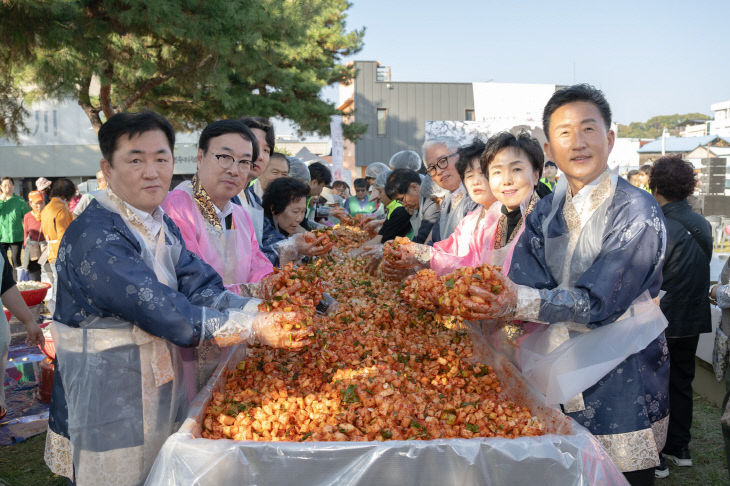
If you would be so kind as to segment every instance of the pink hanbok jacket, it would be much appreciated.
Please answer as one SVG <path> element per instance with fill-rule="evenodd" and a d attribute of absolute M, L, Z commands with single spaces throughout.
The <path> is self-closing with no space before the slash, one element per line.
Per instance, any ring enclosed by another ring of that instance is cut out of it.
<path fill-rule="evenodd" d="M 220 231 L 206 222 L 193 199 L 191 182 L 183 182 L 168 194 L 162 205 L 164 211 L 179 226 L 187 248 L 199 256 L 220 274 L 227 289 L 240 295 L 239 283 L 256 283 L 274 270 L 272 264 L 260 250 L 250 218 L 242 207 L 233 203 L 233 230 Z"/>

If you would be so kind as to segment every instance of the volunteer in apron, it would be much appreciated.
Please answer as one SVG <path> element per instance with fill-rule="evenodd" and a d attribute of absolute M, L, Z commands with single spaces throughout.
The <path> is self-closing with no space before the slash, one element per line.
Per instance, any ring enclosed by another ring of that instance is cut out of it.
<path fill-rule="evenodd" d="M 187 403 L 176 346 L 195 347 L 213 338 L 231 344 L 257 341 L 267 345 L 294 347 L 305 345 L 303 333 L 284 333 L 277 320 L 295 316 L 257 312 L 258 299 L 244 298 L 225 290 L 221 279 L 214 269 L 186 248 L 179 229 L 159 206 L 165 198 L 173 173 L 174 132 L 168 121 L 156 113 L 116 114 L 100 128 L 101 167 L 109 185 L 106 191 L 99 191 L 86 210 L 69 226 L 62 240 L 57 259 L 58 283 L 57 304 L 52 329 L 56 350 L 55 372 L 44 461 L 54 473 L 73 479 L 78 485 L 95 484 L 133 485 L 143 483 L 160 447 L 182 417 Z"/>
<path fill-rule="evenodd" d="M 242 207 L 231 202 L 231 198 L 240 192 L 248 179 L 252 161 L 258 158 L 256 138 L 250 129 L 239 120 L 221 120 L 210 123 L 201 133 L 198 146 L 197 171 L 192 180 L 183 182 L 167 195 L 161 207 L 180 229 L 186 248 L 196 254 L 217 271 L 227 289 L 241 295 L 241 285 L 256 282 L 273 271 L 273 265 L 260 250 L 250 217 Z M 181 348 L 182 362 L 188 396 L 190 401 L 204 385 L 214 370 L 227 353 L 221 354 L 221 350 L 213 343 L 207 343 L 195 349 Z"/>
<path fill-rule="evenodd" d="M 557 91 L 546 105 L 543 122 L 548 139 L 544 149 L 565 175 L 558 183 L 553 194 L 543 198 L 526 220 L 526 227 L 515 249 L 509 274 L 508 290 L 497 296 L 473 287 L 472 292 L 487 300 L 487 304 L 468 303 L 468 307 L 489 319 L 503 315 L 548 324 L 525 337 L 519 348 L 520 367 L 528 380 L 546 395 L 548 403 L 561 405 L 563 411 L 594 434 L 632 484 L 653 484 L 654 474 L 665 441 L 668 422 L 668 355 L 664 331 L 666 320 L 652 299 L 659 294 L 666 242 L 666 232 L 662 212 L 650 194 L 637 189 L 608 170 L 608 157 L 615 138 L 610 128 L 610 109 L 601 91 L 586 85 L 576 85 Z"/>

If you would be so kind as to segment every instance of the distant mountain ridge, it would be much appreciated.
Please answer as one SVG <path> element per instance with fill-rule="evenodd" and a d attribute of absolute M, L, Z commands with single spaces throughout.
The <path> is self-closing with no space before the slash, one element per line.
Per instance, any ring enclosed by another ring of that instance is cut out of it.
<path fill-rule="evenodd" d="M 689 124 L 699 123 L 712 119 L 707 115 L 699 113 L 688 113 L 686 114 L 660 115 L 651 118 L 645 122 L 632 122 L 628 125 L 618 124 L 618 137 L 635 138 L 649 138 L 654 139 L 661 136 L 665 126 L 670 135 L 674 136 L 678 136 L 682 127 Z"/>

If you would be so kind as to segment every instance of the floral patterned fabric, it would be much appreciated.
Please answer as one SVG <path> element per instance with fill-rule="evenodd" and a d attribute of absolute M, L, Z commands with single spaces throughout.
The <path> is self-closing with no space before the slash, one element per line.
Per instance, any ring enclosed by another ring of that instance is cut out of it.
<path fill-rule="evenodd" d="M 182 347 L 196 346 L 230 319 L 228 308 L 242 308 L 249 300 L 225 291 L 220 277 L 215 270 L 185 248 L 180 231 L 168 217 L 164 217 L 164 245 L 176 247 L 180 254 L 172 259 L 176 290 L 162 282 L 144 259 L 140 240 L 120 214 L 103 207 L 96 198 L 68 228 L 59 251 L 57 263 L 58 279 L 57 305 L 53 319 L 67 327 L 90 329 L 82 349 L 68 351 L 79 357 L 88 352 L 95 360 L 104 390 L 89 391 L 99 406 L 89 410 L 102 415 L 78 457 L 85 453 L 87 466 L 102 459 L 121 464 L 136 464 L 140 454 L 151 459 L 142 461 L 142 480 L 161 443 L 148 440 L 150 429 L 155 427 L 156 407 L 170 402 L 170 395 L 180 379 L 169 381 L 173 369 L 155 346 L 159 338 Z M 49 420 L 50 438 L 46 455 L 55 473 L 67 475 L 70 466 L 62 460 L 70 457 L 67 395 L 61 375 L 63 364 L 56 360 Z M 132 336 L 127 344 L 91 349 L 92 345 L 105 346 L 104 332 L 118 333 L 117 326 L 100 328 L 95 322 L 111 322 L 134 323 Z M 93 479 L 95 472 L 78 469 L 77 473 Z M 131 479 L 120 483 L 133 484 L 139 480 Z"/>
<path fill-rule="evenodd" d="M 598 255 L 589 267 L 577 279 L 573 288 L 558 287 L 562 276 L 553 276 L 547 264 L 545 253 L 545 238 L 568 234 L 570 228 L 563 211 L 559 211 L 547 229 L 549 235 L 544 235 L 542 224 L 552 209 L 552 193 L 541 200 L 526 221 L 526 228 L 516 246 L 509 275 L 515 283 L 538 289 L 540 296 L 539 320 L 548 323 L 566 321 L 581 322 L 592 328 L 615 322 L 645 290 L 654 298 L 660 290 L 666 235 L 661 212 L 655 200 L 647 193 L 633 187 L 622 179 L 618 179 L 614 196 L 606 212 L 607 223 Z M 667 428 L 659 426 L 668 416 L 668 386 L 669 364 L 666 340 L 662 333 L 643 350 L 630 356 L 582 394 L 583 409 L 566 413 L 598 437 L 623 471 L 631 471 L 652 467 L 659 464 L 658 452 L 663 448 Z"/>

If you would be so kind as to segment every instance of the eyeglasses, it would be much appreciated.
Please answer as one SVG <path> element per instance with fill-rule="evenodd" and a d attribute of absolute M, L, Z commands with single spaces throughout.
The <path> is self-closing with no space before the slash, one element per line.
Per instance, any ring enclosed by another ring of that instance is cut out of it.
<path fill-rule="evenodd" d="M 218 161 L 220 168 L 227 169 L 231 168 L 236 161 L 234 157 L 230 155 L 226 154 L 215 154 L 214 156 Z M 237 161 L 237 168 L 240 168 L 246 166 L 250 167 L 252 162 L 250 159 L 242 159 Z"/>
<path fill-rule="evenodd" d="M 428 167 L 427 172 L 429 176 L 433 177 L 438 169 L 444 169 L 448 166 L 449 162 L 448 160 L 449 158 L 458 154 L 458 152 L 454 152 L 454 153 L 447 155 L 439 157 L 434 164 Z"/>

